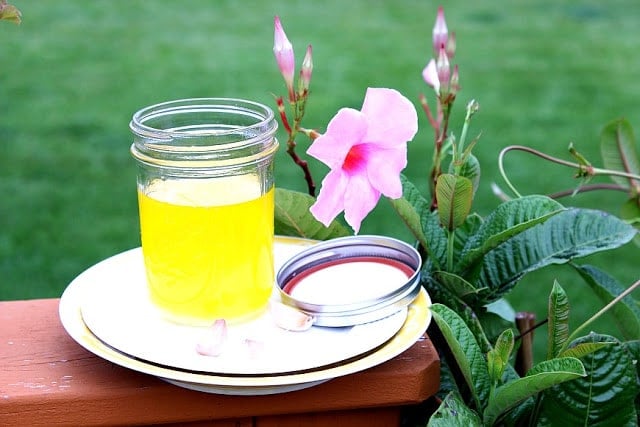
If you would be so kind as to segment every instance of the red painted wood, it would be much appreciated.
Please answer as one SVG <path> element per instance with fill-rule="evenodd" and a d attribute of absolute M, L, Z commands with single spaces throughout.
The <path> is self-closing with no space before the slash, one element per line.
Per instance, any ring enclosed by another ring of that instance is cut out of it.
<path fill-rule="evenodd" d="M 57 298 L 25 301 L 0 302 L 0 425 L 58 426 L 65 425 L 144 425 L 165 423 L 222 426 L 279 425 L 274 420 L 281 419 L 291 425 L 303 420 L 313 426 L 336 425 L 336 414 L 353 418 L 353 424 L 359 419 L 371 421 L 373 412 L 393 417 L 402 405 L 421 402 L 435 393 L 439 385 L 439 361 L 432 343 L 426 336 L 401 355 L 381 365 L 359 373 L 335 379 L 311 388 L 284 394 L 261 396 L 231 396 L 215 395 L 182 389 L 150 376 L 120 367 L 97 357 L 83 349 L 66 334 L 59 320 Z"/>

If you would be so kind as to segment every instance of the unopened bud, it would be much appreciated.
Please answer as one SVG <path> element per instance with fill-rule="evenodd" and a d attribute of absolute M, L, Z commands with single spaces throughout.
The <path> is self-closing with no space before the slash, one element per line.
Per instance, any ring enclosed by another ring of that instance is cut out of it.
<path fill-rule="evenodd" d="M 455 32 L 452 32 L 448 37 L 445 44 L 445 48 L 447 55 L 450 60 L 455 56 L 456 46 L 456 36 Z"/>
<path fill-rule="evenodd" d="M 305 92 L 308 91 L 312 74 L 313 67 L 312 56 L 312 46 L 308 45 L 304 59 L 301 67 L 300 76 L 301 85 Z"/>
<path fill-rule="evenodd" d="M 436 67 L 437 73 L 441 88 L 445 92 L 449 90 L 450 78 L 450 64 L 446 53 L 445 46 L 441 45 L 438 56 L 436 62 Z"/>
<path fill-rule="evenodd" d="M 448 30 L 445 19 L 443 6 L 439 6 L 438 8 L 436 20 L 432 33 L 433 46 L 434 54 L 437 58 L 441 46 L 446 45 L 448 36 Z"/>
<path fill-rule="evenodd" d="M 451 75 L 449 88 L 451 93 L 455 96 L 460 89 L 458 65 L 456 64 Z"/>
<path fill-rule="evenodd" d="M 279 17 L 277 15 L 274 19 L 274 44 L 273 51 L 280 71 L 285 81 L 291 102 L 295 101 L 295 96 L 293 86 L 295 67 L 295 63 L 293 47 L 286 35 L 283 28 Z"/>

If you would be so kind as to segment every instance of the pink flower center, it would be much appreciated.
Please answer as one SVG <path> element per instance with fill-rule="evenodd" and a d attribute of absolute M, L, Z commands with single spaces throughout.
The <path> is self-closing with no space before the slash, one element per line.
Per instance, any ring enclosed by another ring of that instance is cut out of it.
<path fill-rule="evenodd" d="M 359 144 L 352 146 L 346 156 L 342 166 L 342 169 L 349 174 L 351 174 L 360 170 L 366 165 L 367 153 L 366 146 L 363 144 Z"/>

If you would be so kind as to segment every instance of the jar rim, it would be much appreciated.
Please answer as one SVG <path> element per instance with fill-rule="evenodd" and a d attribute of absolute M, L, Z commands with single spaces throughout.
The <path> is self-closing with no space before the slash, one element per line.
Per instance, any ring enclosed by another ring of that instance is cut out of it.
<path fill-rule="evenodd" d="M 146 138 L 163 140 L 167 139 L 180 138 L 191 135 L 192 132 L 179 129 L 164 129 L 146 124 L 149 120 L 166 115 L 182 113 L 193 111 L 212 111 L 235 112 L 255 117 L 257 122 L 247 125 L 239 125 L 226 131 L 218 129 L 209 132 L 221 136 L 238 133 L 238 131 L 250 131 L 254 129 L 266 129 L 266 133 L 274 133 L 277 127 L 273 110 L 261 103 L 249 100 L 237 98 L 211 97 L 202 98 L 186 98 L 167 101 L 144 107 L 135 112 L 131 119 L 129 127 L 133 133 Z M 205 130 L 198 133 L 202 136 L 209 133 Z"/>

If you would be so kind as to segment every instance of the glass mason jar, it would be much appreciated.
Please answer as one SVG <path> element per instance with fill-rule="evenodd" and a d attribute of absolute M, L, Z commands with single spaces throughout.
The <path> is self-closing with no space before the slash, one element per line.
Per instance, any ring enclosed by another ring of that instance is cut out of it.
<path fill-rule="evenodd" d="M 273 161 L 278 145 L 275 135 L 277 124 L 272 110 L 261 104 L 241 99 L 203 98 L 170 101 L 144 108 L 134 114 L 130 126 L 134 136 L 131 152 L 138 165 L 137 181 L 142 249 L 151 301 L 170 319 L 179 323 L 204 324 L 222 318 L 228 321 L 238 321 L 258 315 L 266 306 L 272 292 L 274 280 L 273 248 L 274 230 L 274 188 Z"/>

